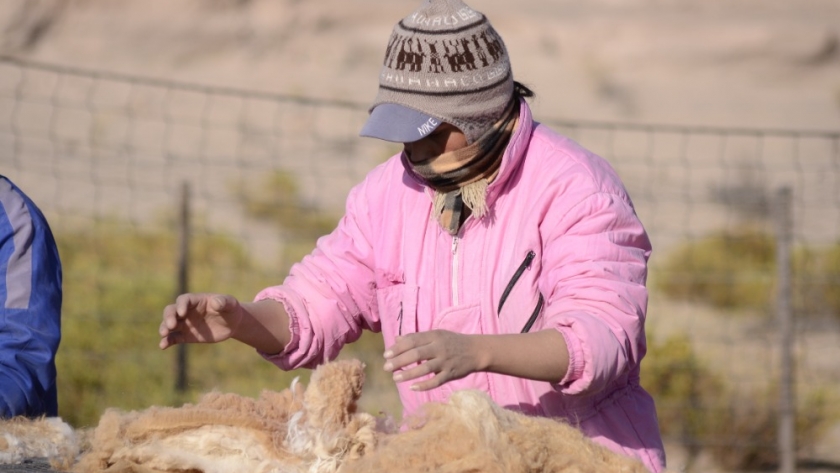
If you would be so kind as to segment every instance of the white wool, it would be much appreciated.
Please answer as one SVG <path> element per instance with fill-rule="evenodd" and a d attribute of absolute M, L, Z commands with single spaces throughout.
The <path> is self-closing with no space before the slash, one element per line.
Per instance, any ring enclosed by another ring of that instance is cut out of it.
<path fill-rule="evenodd" d="M 498 441 L 501 437 L 503 430 L 499 422 L 501 412 L 492 401 L 486 393 L 473 390 L 456 391 L 449 399 L 449 404 L 459 407 L 453 411 L 460 417 L 460 422 L 471 430 L 474 434 L 479 436 L 484 444 L 490 445 Z"/>
<path fill-rule="evenodd" d="M 80 448 L 79 441 L 71 426 L 58 417 L 32 419 L 22 423 L 19 419 L 4 420 L 0 421 L 0 464 L 18 464 L 29 458 L 74 458 L 79 452 Z"/>
<path fill-rule="evenodd" d="M 114 453 L 112 460 L 125 459 L 156 469 L 167 471 L 190 470 L 194 469 L 208 473 L 246 473 L 283 471 L 300 472 L 296 469 L 279 470 L 279 465 L 272 464 L 270 453 L 264 447 L 252 430 L 239 427 L 216 425 L 209 425 L 146 442 L 129 448 L 123 448 Z"/>
<path fill-rule="evenodd" d="M 302 458 L 311 459 L 311 464 L 307 472 L 312 473 L 328 473 L 337 471 L 346 452 L 340 443 L 342 439 L 341 432 L 328 432 L 323 429 L 318 429 L 307 423 L 304 412 L 298 412 L 291 417 L 287 426 L 286 446 L 290 452 Z"/>
<path fill-rule="evenodd" d="M 21 440 L 9 433 L 2 432 L 4 433 L 0 433 L 0 464 L 14 464 L 21 463 L 24 459 L 29 457 L 29 453 Z"/>
<path fill-rule="evenodd" d="M 290 417 L 287 427 L 286 444 L 289 451 L 299 455 L 310 450 L 310 445 L 311 441 L 304 423 L 304 412 L 297 412 Z"/>

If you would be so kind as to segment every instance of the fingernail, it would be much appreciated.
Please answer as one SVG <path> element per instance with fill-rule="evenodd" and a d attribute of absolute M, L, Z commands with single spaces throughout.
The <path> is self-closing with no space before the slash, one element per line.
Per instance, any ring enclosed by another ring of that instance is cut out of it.
<path fill-rule="evenodd" d="M 394 381 L 402 381 L 403 379 L 403 375 L 400 373 L 398 373 L 394 375 L 393 378 Z"/>
<path fill-rule="evenodd" d="M 392 363 L 388 362 L 390 363 L 385 363 L 384 366 L 383 366 L 386 371 L 391 371 L 393 370 L 393 366 Z"/>
<path fill-rule="evenodd" d="M 390 350 L 384 352 L 384 358 L 391 358 L 393 356 L 393 352 Z"/>
<path fill-rule="evenodd" d="M 410 388 L 412 391 L 418 391 L 419 389 L 420 388 L 416 385 L 411 385 Z"/>

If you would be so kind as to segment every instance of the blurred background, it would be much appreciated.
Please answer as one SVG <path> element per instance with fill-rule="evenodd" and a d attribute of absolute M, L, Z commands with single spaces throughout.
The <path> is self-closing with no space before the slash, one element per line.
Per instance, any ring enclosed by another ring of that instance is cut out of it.
<path fill-rule="evenodd" d="M 60 416 L 76 427 L 95 426 L 105 408 L 141 409 L 154 405 L 181 405 L 213 389 L 255 396 L 263 389 L 284 390 L 296 375 L 307 381 L 308 371 L 283 373 L 246 348 L 232 343 L 161 352 L 157 347 L 160 313 L 176 294 L 189 290 L 227 292 L 248 301 L 264 286 L 281 283 L 288 268 L 338 222 L 350 187 L 399 148 L 357 136 L 376 91 L 381 58 L 392 26 L 416 7 L 417 1 L 329 0 L 3 0 L 0 4 L 0 171 L 27 192 L 44 211 L 59 242 L 65 277 L 64 336 L 58 355 Z M 469 5 L 486 14 L 507 43 L 516 79 L 535 89 L 534 116 L 609 160 L 624 180 L 655 246 L 650 269 L 649 352 L 643 364 L 643 383 L 656 399 L 671 469 L 695 472 L 776 470 L 793 456 L 800 471 L 840 471 L 840 179 L 840 3 L 835 0 L 518 0 L 472 0 Z M 342 356 L 363 359 L 369 368 L 362 409 L 400 417 L 395 390 L 381 368 L 381 343 L 374 333 L 346 348 Z"/>

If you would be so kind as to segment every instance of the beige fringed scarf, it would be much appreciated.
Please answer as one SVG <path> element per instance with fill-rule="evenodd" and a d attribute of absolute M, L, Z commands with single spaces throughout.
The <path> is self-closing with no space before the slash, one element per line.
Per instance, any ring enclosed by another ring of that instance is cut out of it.
<path fill-rule="evenodd" d="M 502 156 L 515 128 L 519 113 L 519 100 L 512 100 L 500 120 L 475 142 L 468 146 L 418 163 L 412 163 L 404 153 L 402 159 L 404 166 L 410 169 L 428 185 L 435 190 L 433 213 L 442 227 L 452 235 L 456 235 L 461 227 L 464 205 L 477 217 L 483 217 L 487 213 L 486 196 L 487 186 L 496 176 L 500 167 Z"/>

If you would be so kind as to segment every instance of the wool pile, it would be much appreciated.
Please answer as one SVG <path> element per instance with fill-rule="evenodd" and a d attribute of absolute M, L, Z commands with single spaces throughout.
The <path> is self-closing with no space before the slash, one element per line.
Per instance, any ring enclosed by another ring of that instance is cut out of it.
<path fill-rule="evenodd" d="M 483 391 L 465 390 L 454 392 L 446 403 L 428 403 L 420 415 L 410 421 L 409 429 L 394 435 L 381 436 L 378 446 L 368 455 L 354 462 L 347 463 L 341 473 L 387 472 L 494 473 L 601 473 L 605 472 L 642 473 L 648 471 L 641 462 L 615 453 L 585 437 L 581 431 L 564 422 L 546 418 L 526 416 L 500 407 Z"/>
<path fill-rule="evenodd" d="M 47 458 L 55 469 L 65 470 L 71 467 L 80 451 L 82 438 L 71 426 L 57 417 L 47 418 L 28 419 L 23 417 L 17 417 L 10 419 L 0 419 L 0 464 L 19 464 L 26 460 L 34 458 Z"/>
<path fill-rule="evenodd" d="M 340 473 L 416 472 L 581 473 L 609 472 L 642 473 L 647 471 L 639 461 L 617 454 L 589 440 L 577 428 L 562 421 L 530 417 L 499 407 L 485 393 L 470 390 L 455 392 L 446 402 L 430 403 L 399 430 L 385 418 L 362 412 L 357 407 L 364 383 L 364 365 L 356 359 L 326 363 L 314 371 L 307 387 L 296 381 L 283 391 L 265 391 L 257 398 L 215 392 L 204 395 L 197 403 L 175 407 L 152 407 L 138 412 L 107 409 L 94 429 L 75 431 L 59 419 L 16 419 L 0 421 L 0 463 L 15 463 L 27 458 L 47 457 L 56 470 L 78 473 Z"/>
<path fill-rule="evenodd" d="M 363 364 L 357 361 L 325 364 L 314 372 L 307 388 L 296 382 L 283 392 L 265 391 L 255 399 L 232 394 L 212 393 L 206 395 L 197 403 L 175 408 L 154 407 L 138 412 L 106 411 L 92 435 L 90 450 L 84 452 L 71 470 L 75 473 L 105 473 L 156 472 L 249 473 L 294 472 L 329 473 L 337 472 L 342 463 L 359 458 L 375 446 L 377 420 L 369 414 L 357 411 L 356 404 L 361 394 L 364 377 Z"/>

